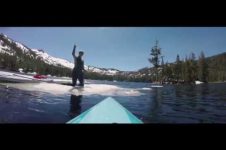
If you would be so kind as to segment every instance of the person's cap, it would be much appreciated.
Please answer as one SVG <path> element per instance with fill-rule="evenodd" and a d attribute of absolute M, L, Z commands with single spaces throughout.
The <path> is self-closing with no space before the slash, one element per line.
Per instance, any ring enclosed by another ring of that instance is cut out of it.
<path fill-rule="evenodd" d="M 83 51 L 79 51 L 79 54 L 84 54 L 84 52 Z"/>

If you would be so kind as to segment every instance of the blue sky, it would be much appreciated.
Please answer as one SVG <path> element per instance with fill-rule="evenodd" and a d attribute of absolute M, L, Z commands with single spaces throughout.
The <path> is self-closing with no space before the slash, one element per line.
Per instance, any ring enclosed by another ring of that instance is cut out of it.
<path fill-rule="evenodd" d="M 172 62 L 176 60 L 176 55 L 179 54 L 181 59 L 193 52 L 196 54 L 197 58 L 202 49 L 207 57 L 208 56 L 226 52 L 226 27 L 9 27 L 0 27 L 0 32 L 5 34 L 11 38 L 26 45 L 31 48 L 36 48 L 45 50 L 48 53 L 53 56 L 66 59 L 73 62 L 71 54 L 74 42 L 78 46 L 77 51 L 82 50 L 86 53 L 84 57 L 86 65 L 90 65 L 98 67 L 111 68 L 127 71 L 134 71 L 144 67 L 150 67 L 151 65 L 148 61 L 151 48 L 154 46 L 156 38 L 159 42 L 159 44 L 162 49 L 162 55 L 164 55 L 164 61 Z"/>

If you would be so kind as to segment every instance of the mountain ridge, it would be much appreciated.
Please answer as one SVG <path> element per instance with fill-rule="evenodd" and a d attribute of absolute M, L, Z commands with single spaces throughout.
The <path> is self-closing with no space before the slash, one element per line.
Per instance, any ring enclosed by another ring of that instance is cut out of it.
<path fill-rule="evenodd" d="M 18 48 L 20 49 L 22 53 L 27 54 L 36 59 L 39 59 L 48 64 L 56 66 L 65 67 L 71 69 L 73 69 L 74 65 L 75 64 L 65 59 L 60 58 L 49 55 L 46 51 L 42 49 L 30 48 L 28 47 L 24 44 L 16 41 L 6 35 L 2 33 L 0 35 L 1 39 L 0 40 L 0 53 L 6 53 L 10 55 L 14 55 L 15 54 L 14 50 L 11 49 L 9 45 L 12 44 L 13 44 Z M 112 68 L 101 68 L 89 65 L 85 65 L 85 70 L 89 72 L 94 72 L 106 75 L 113 75 L 117 74 L 120 70 Z M 31 53 L 35 53 L 35 57 L 34 54 Z M 5 41 L 7 40 L 8 42 Z"/>

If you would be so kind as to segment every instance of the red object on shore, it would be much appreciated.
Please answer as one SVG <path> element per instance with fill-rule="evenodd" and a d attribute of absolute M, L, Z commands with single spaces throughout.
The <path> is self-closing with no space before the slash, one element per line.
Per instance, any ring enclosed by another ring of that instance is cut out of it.
<path fill-rule="evenodd" d="M 39 79 L 46 79 L 48 77 L 44 75 L 35 75 L 32 77 Z"/>

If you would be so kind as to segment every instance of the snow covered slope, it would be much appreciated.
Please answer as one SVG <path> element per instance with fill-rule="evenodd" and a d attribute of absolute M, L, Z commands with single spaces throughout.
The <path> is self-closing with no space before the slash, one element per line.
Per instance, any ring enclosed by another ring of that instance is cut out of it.
<path fill-rule="evenodd" d="M 45 63 L 56 66 L 66 67 L 71 69 L 74 67 L 74 63 L 71 62 L 67 60 L 60 58 L 54 57 L 45 52 L 44 50 L 38 49 L 29 48 L 26 46 L 25 45 L 13 40 L 7 36 L 3 34 L 0 34 L 1 39 L 0 40 L 0 53 L 6 53 L 10 55 L 14 55 L 15 53 L 15 49 L 10 48 L 10 45 L 13 45 L 23 53 L 27 55 L 31 55 L 31 57 L 33 57 L 35 53 L 35 59 L 40 59 L 44 61 Z M 112 69 L 100 68 L 87 65 L 85 65 L 85 70 L 89 72 L 94 72 L 107 75 L 114 75 L 118 73 L 119 71 L 120 70 Z M 7 42 L 4 42 L 5 41 Z"/>
<path fill-rule="evenodd" d="M 54 57 L 49 55 L 48 53 L 44 52 L 44 50 L 32 49 L 31 50 L 36 53 L 37 57 L 35 58 L 39 58 L 38 57 L 42 59 L 42 60 L 48 64 L 51 64 L 57 66 L 61 66 L 65 67 L 70 68 L 72 69 L 74 66 L 74 64 L 64 59 Z"/>

